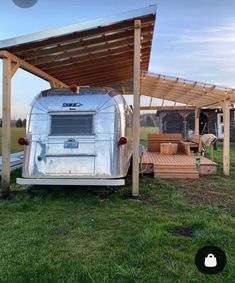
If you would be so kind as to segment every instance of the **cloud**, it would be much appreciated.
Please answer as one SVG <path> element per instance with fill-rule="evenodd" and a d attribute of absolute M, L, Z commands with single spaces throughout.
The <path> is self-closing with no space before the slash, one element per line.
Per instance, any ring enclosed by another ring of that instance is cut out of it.
<path fill-rule="evenodd" d="M 235 87 L 235 50 L 234 46 L 235 42 L 235 19 L 232 19 L 228 24 L 220 26 L 198 28 L 198 29 L 191 27 L 185 29 L 179 28 L 175 28 L 173 33 L 169 29 L 169 35 L 167 29 L 163 29 L 159 31 L 160 35 L 159 40 L 156 34 L 156 46 L 152 53 L 150 67 L 150 71 L 198 81 L 230 87 Z"/>
<path fill-rule="evenodd" d="M 185 44 L 208 44 L 206 43 L 220 44 L 235 43 L 235 22 L 229 25 L 225 26 L 217 27 L 207 27 L 196 30 L 194 29 L 187 29 L 181 30 L 181 35 L 176 40 L 172 41 L 172 43 Z"/>
<path fill-rule="evenodd" d="M 231 43 L 231 44 L 235 43 L 235 37 L 234 35 L 230 35 L 212 36 L 209 34 L 203 34 L 199 35 L 182 35 L 181 38 L 173 42 L 174 43 L 181 43 L 188 44 L 186 43 L 195 44 L 202 44 L 209 43 L 218 44 Z"/>

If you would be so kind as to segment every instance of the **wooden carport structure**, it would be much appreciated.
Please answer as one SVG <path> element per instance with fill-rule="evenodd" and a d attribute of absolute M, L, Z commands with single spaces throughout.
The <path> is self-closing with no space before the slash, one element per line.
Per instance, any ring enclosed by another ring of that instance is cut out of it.
<path fill-rule="evenodd" d="M 224 171 L 225 175 L 229 175 L 229 112 L 230 102 L 235 101 L 234 90 L 187 81 L 148 73 L 148 69 L 156 14 L 155 5 L 95 21 L 90 21 L 61 28 L 0 41 L 0 56 L 3 60 L 3 84 L 2 111 L 3 115 L 2 134 L 2 156 L 3 160 L 2 181 L 2 195 L 8 195 L 10 183 L 10 136 L 11 102 L 11 79 L 19 67 L 49 82 L 52 87 L 65 87 L 74 83 L 78 85 L 103 86 L 110 86 L 127 94 L 133 94 L 134 100 L 133 153 L 133 180 L 132 191 L 134 196 L 139 195 L 139 164 L 140 108 L 140 94 L 147 96 L 183 103 L 195 107 L 196 114 L 196 132 L 198 132 L 200 107 L 222 106 L 225 114 L 224 118 L 225 124 Z M 151 105 L 144 109 L 153 109 Z"/>
<path fill-rule="evenodd" d="M 199 135 L 199 120 L 201 108 L 222 108 L 224 115 L 224 136 L 223 159 L 223 169 L 224 175 L 228 176 L 230 168 L 230 110 L 231 104 L 235 103 L 235 89 L 218 86 L 184 79 L 146 72 L 143 71 L 141 77 L 141 95 L 147 96 L 154 98 L 162 99 L 162 106 L 165 100 L 174 102 L 175 108 L 177 108 L 176 103 L 184 104 L 185 109 L 190 108 L 195 110 L 195 133 Z M 160 107 L 151 107 L 151 101 L 149 106 L 141 107 L 142 110 L 152 110 Z M 174 106 L 170 108 L 174 110 Z"/>
<path fill-rule="evenodd" d="M 148 70 L 156 12 L 156 6 L 152 5 L 147 7 L 116 15 L 64 27 L 60 28 L 18 37 L 12 39 L 0 41 L 0 57 L 3 61 L 3 86 L 2 109 L 3 116 L 2 123 L 2 158 L 3 162 L 2 173 L 2 196 L 7 195 L 9 191 L 10 181 L 10 131 L 11 109 L 11 80 L 19 67 L 49 82 L 52 87 L 66 87 L 72 84 L 76 84 L 82 86 L 113 86 L 119 89 L 123 89 L 127 82 L 130 87 L 129 91 L 134 94 L 134 118 L 135 124 L 133 128 L 133 133 L 134 137 L 133 148 L 135 153 L 133 156 L 133 194 L 138 195 L 139 189 L 138 185 L 139 151 L 139 136 L 140 94 L 140 76 L 141 70 Z"/>

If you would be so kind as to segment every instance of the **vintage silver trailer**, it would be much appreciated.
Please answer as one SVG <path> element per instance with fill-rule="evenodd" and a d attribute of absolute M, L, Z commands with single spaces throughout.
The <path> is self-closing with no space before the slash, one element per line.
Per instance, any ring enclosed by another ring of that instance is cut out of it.
<path fill-rule="evenodd" d="M 85 87 L 81 87 L 74 90 L 74 88 L 68 88 L 52 89 L 43 91 L 34 99 L 29 117 L 26 132 L 26 139 L 23 138 L 19 139 L 19 143 L 24 145 L 24 158 L 22 178 L 17 179 L 17 184 L 74 185 L 112 185 L 116 186 L 125 184 L 124 178 L 128 170 L 132 153 L 132 111 L 126 102 L 123 96 L 110 89 L 101 89 Z"/>

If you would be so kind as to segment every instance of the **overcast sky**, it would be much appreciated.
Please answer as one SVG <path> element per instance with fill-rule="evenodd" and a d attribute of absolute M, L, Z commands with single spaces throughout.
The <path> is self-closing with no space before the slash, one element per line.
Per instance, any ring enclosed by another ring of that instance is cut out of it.
<path fill-rule="evenodd" d="M 235 0 L 229 0 L 150 0 L 88 0 L 84 1 L 76 0 L 55 0 L 51 1 L 45 0 L 38 0 L 36 5 L 28 9 L 16 7 L 12 0 L 2 0 L 0 4 L 0 40 L 57 27 L 75 23 L 85 20 L 94 19 L 150 5 L 157 4 L 157 17 L 149 70 L 157 73 L 175 76 L 198 81 L 231 87 L 235 87 Z M 30 102 L 37 93 L 49 87 L 48 83 L 19 69 L 14 77 L 12 83 L 12 117 L 25 118 L 28 112 Z M 0 75 L 2 78 L 2 62 L 0 62 Z M 0 80 L 1 85 L 0 94 L 2 98 L 2 81 Z M 2 109 L 2 99 L 0 101 Z"/>

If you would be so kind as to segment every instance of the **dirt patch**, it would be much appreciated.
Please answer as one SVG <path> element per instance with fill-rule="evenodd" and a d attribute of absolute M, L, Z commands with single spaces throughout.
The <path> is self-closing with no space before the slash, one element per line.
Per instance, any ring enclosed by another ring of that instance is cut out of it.
<path fill-rule="evenodd" d="M 189 189 L 184 189 L 183 192 L 184 197 L 188 203 L 189 203 L 195 206 L 198 206 L 203 204 L 215 206 L 219 206 L 225 208 L 230 211 L 234 211 L 235 203 L 235 193 L 227 189 L 225 189 L 221 188 L 221 191 L 206 188 L 206 189 L 201 188 L 199 189 L 195 189 L 191 188 Z"/>
<path fill-rule="evenodd" d="M 173 236 L 179 236 L 192 237 L 194 236 L 194 232 L 192 228 L 186 227 L 178 227 L 180 228 L 175 228 L 169 231 Z"/>
<path fill-rule="evenodd" d="M 126 193 L 122 195 L 122 199 L 126 199 L 124 200 L 130 199 L 142 201 L 147 201 L 149 199 L 148 196 L 144 195 L 140 195 L 136 197 L 131 194 L 133 193 L 128 193 L 130 192 Z"/>
<path fill-rule="evenodd" d="M 63 238 L 67 238 L 69 235 L 69 230 L 65 229 L 59 229 L 57 233 L 58 237 Z"/>

